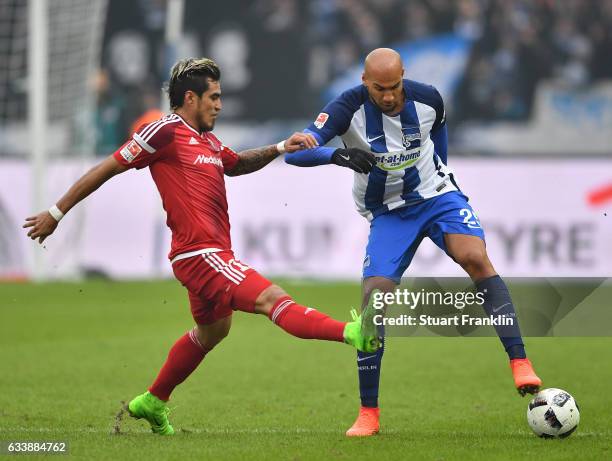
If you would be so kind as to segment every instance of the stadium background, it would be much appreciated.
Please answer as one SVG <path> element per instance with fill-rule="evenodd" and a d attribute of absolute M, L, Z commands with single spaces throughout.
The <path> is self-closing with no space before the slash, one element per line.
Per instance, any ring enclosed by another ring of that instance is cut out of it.
<path fill-rule="evenodd" d="M 215 132 L 234 150 L 271 143 L 307 126 L 330 98 L 346 88 L 359 83 L 362 57 L 375 46 L 394 46 L 404 57 L 407 77 L 434 84 L 445 97 L 450 132 L 449 163 L 486 227 L 489 248 L 500 273 L 517 276 L 607 276 L 612 274 L 612 222 L 605 214 L 611 203 L 612 89 L 611 39 L 612 9 L 610 1 L 352 1 L 323 1 L 185 2 L 174 39 L 168 37 L 166 2 L 153 0 L 80 2 L 73 0 L 50 2 L 47 95 L 47 123 L 42 145 L 31 148 L 40 135 L 28 136 L 27 12 L 26 1 L 3 0 L 4 35 L 1 67 L 0 220 L 0 278 L 77 278 L 87 273 L 117 278 L 171 277 L 166 257 L 169 240 L 156 192 L 146 172 L 119 177 L 72 213 L 44 250 L 30 244 L 18 229 L 23 216 L 38 208 L 47 208 L 94 158 L 112 153 L 141 121 L 158 114 L 162 86 L 171 64 L 180 56 L 212 56 L 223 69 L 224 112 Z M 368 224 L 355 213 L 350 193 L 351 171 L 330 167 L 298 170 L 279 161 L 254 176 L 228 179 L 234 245 L 241 258 L 271 275 L 358 279 Z M 461 271 L 429 242 L 424 243 L 412 270 L 415 275 L 459 275 Z M 45 174 L 37 162 L 27 163 L 33 152 L 46 151 Z M 87 17 L 86 24 L 73 22 L 75 17 Z M 45 99 L 34 102 L 35 114 Z"/>
<path fill-rule="evenodd" d="M 28 73 L 32 20 L 26 0 L 0 0 L 0 295 L 3 408 L 0 438 L 70 435 L 86 454 L 85 443 L 123 453 L 130 447 L 97 442 L 109 430 L 118 394 L 140 390 L 176 335 L 190 326 L 182 288 L 172 280 L 166 256 L 170 243 L 157 193 L 147 172 L 129 173 L 113 180 L 69 214 L 43 248 L 30 242 L 20 227 L 24 217 L 49 206 L 89 166 L 118 147 L 134 127 L 163 108 L 160 91 L 171 64 L 182 56 L 211 56 L 221 65 L 224 110 L 214 132 L 235 150 L 272 143 L 307 125 L 331 97 L 359 81 L 363 57 L 374 47 L 391 46 L 403 55 L 407 77 L 437 85 L 445 99 L 449 130 L 449 163 L 481 218 L 494 264 L 502 275 L 536 278 L 568 277 L 594 280 L 612 276 L 612 0 L 524 0 L 278 0 L 203 2 L 192 0 L 58 0 L 30 2 L 47 7 L 42 87 Z M 297 298 L 341 317 L 359 298 L 358 280 L 369 226 L 355 211 L 350 192 L 352 173 L 332 166 L 309 169 L 292 168 L 279 160 L 257 174 L 227 180 L 234 247 L 240 258 L 272 277 L 280 277 Z M 493 339 L 451 340 L 424 338 L 419 357 L 399 346 L 387 354 L 383 383 L 389 404 L 403 402 L 387 421 L 397 439 L 378 446 L 344 446 L 349 451 L 402 453 L 404 437 L 425 454 L 445 447 L 462 458 L 486 456 L 501 448 L 545 456 L 549 448 L 532 445 L 523 419 L 523 402 L 501 393 L 509 378 L 500 371 L 489 380 L 489 366 L 498 370 L 501 352 Z M 297 345 L 260 322 L 249 328 L 249 320 L 238 314 L 232 345 L 209 367 L 223 386 L 226 361 L 240 364 L 257 334 L 267 337 L 261 349 L 261 369 L 273 369 L 289 357 L 264 355 L 263 350 L 283 348 L 300 367 L 280 364 L 281 375 L 298 377 L 295 389 L 304 397 L 290 404 L 295 415 L 274 419 L 292 393 L 283 390 L 270 406 L 258 406 L 267 395 L 250 390 L 248 377 L 259 376 L 258 367 L 239 368 L 245 377 L 235 387 L 246 396 L 247 415 L 260 417 L 270 448 L 240 419 L 241 405 L 228 398 L 219 402 L 205 400 L 211 411 L 204 434 L 215 437 L 243 426 L 238 439 L 258 457 L 290 435 L 295 442 L 288 453 L 315 456 L 315 448 L 303 449 L 317 436 L 327 457 L 342 458 L 345 453 L 334 448 L 355 407 L 355 384 L 349 351 L 331 357 L 329 345 Z M 529 346 L 556 387 L 567 387 L 587 409 L 595 407 L 586 392 L 604 396 L 606 411 L 588 416 L 586 435 L 554 454 L 569 457 L 587 452 L 605 458 L 609 429 L 609 338 L 533 338 Z M 403 381 L 415 378 L 404 365 L 407 361 L 429 379 L 447 380 L 446 369 L 462 380 L 472 379 L 468 369 L 489 381 L 479 396 L 444 382 L 431 394 L 416 390 L 415 401 L 457 396 L 447 409 L 433 402 L 439 417 L 432 418 L 425 403 L 406 405 Z M 424 242 L 408 275 L 462 275 L 459 269 L 429 242 Z M 76 382 L 75 393 L 101 392 L 88 430 L 76 429 L 84 416 L 81 411 L 50 417 L 48 408 L 57 411 L 72 400 L 60 390 Z M 202 436 L 198 408 L 203 377 L 185 385 L 182 427 Z M 519 440 L 508 443 L 502 423 L 509 416 L 485 403 L 498 399 L 512 411 L 510 430 Z M 609 306 L 610 284 L 604 284 L 590 299 L 597 310 Z M 333 369 L 323 397 L 310 369 Z M 74 361 L 93 347 L 97 365 L 75 367 Z M 426 419 L 418 437 L 403 432 L 411 419 Z M 37 400 L 38 382 L 52 377 L 57 385 Z M 329 401 L 339 395 L 338 419 L 327 414 Z M 126 372 L 132 356 L 148 371 Z M 528 300 L 530 284 L 510 288 Z M 330 425 L 320 435 L 311 414 Z M 312 352 L 326 353 L 329 363 L 319 365 Z M 199 449 L 194 436 L 178 450 Z M 179 21 L 170 21 L 168 11 L 178 5 Z M 278 387 L 273 377 L 258 378 L 271 388 Z M 484 444 L 482 452 L 468 450 L 475 443 Z M 87 379 L 101 372 L 103 383 Z M 478 436 L 494 431 L 488 443 Z M 468 411 L 460 403 L 476 399 Z M 581 382 L 578 375 L 598 371 Z M 140 357 L 145 350 L 155 357 L 151 360 Z M 159 322 L 141 319 L 159 314 Z M 223 447 L 211 444 L 211 455 Z M 114 378 L 117 362 L 124 368 Z M 480 357 L 476 367 L 468 357 Z M 591 368 L 581 360 L 591 356 Z M 456 439 L 462 432 L 470 441 Z"/>

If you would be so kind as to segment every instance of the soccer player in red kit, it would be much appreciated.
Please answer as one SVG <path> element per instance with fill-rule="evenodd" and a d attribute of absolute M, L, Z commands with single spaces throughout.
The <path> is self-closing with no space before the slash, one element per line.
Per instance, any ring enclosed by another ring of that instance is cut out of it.
<path fill-rule="evenodd" d="M 172 238 L 172 246 L 169 256 L 175 276 L 187 289 L 195 327 L 176 341 L 156 379 L 146 392 L 134 398 L 128 405 L 130 416 L 147 419 L 154 433 L 169 435 L 175 433 L 167 418 L 167 402 L 173 389 L 190 375 L 205 357 L 229 332 L 233 310 L 267 315 L 272 321 L 290 334 L 300 338 L 346 342 L 361 351 L 375 351 L 380 344 L 371 326 L 371 313 L 366 312 L 349 323 L 339 322 L 314 309 L 299 305 L 279 287 L 236 258 L 232 252 L 224 175 L 233 176 L 251 173 L 262 168 L 281 154 L 314 147 L 318 144 L 310 134 L 296 133 L 277 144 L 236 153 L 221 143 L 211 132 L 221 108 L 220 70 L 211 59 L 184 59 L 173 65 L 168 86 L 168 94 L 173 112 L 157 121 L 143 126 L 120 148 L 81 177 L 50 210 L 27 218 L 24 227 L 30 228 L 27 236 L 41 243 L 52 234 L 65 213 L 112 177 L 129 169 L 148 167 L 161 196 Z"/>

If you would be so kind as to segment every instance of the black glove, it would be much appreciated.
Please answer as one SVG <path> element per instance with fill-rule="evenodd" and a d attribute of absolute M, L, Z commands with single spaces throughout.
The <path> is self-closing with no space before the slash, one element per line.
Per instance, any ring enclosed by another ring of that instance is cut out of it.
<path fill-rule="evenodd" d="M 340 148 L 335 150 L 331 158 L 331 162 L 339 166 L 346 167 L 351 169 L 358 173 L 362 173 L 366 174 L 370 172 L 373 167 L 376 163 L 376 158 L 372 153 L 356 148 Z"/>

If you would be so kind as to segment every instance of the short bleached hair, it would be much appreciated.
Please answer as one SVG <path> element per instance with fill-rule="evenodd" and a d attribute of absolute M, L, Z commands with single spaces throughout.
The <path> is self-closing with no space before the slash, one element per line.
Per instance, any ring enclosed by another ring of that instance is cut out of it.
<path fill-rule="evenodd" d="M 199 96 L 208 90 L 209 85 L 208 80 L 216 81 L 220 81 L 221 73 L 219 67 L 212 59 L 206 58 L 186 58 L 178 61 L 172 68 L 170 74 L 170 79 L 167 85 L 167 90 L 171 108 L 176 109 L 183 105 L 185 93 L 191 90 Z"/>

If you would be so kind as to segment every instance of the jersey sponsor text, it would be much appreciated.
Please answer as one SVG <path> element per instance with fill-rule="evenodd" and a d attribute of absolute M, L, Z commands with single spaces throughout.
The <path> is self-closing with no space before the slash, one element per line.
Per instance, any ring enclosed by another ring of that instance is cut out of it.
<path fill-rule="evenodd" d="M 193 164 L 213 164 L 220 167 L 224 167 L 221 159 L 217 157 L 215 157 L 204 155 L 198 155 L 194 161 Z"/>

